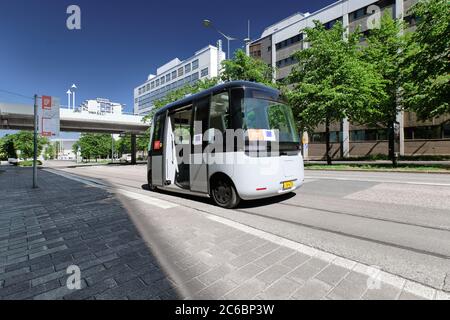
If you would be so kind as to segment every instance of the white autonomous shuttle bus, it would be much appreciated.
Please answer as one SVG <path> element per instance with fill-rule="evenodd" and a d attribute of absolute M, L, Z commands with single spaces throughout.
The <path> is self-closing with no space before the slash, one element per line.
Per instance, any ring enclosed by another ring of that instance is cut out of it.
<path fill-rule="evenodd" d="M 241 199 L 247 200 L 265 198 L 291 192 L 299 188 L 304 180 L 303 158 L 300 152 L 300 142 L 291 108 L 281 99 L 279 91 L 256 83 L 239 81 L 222 84 L 170 104 L 157 111 L 153 119 L 150 136 L 147 183 L 152 191 L 158 188 L 169 190 L 210 196 L 219 207 L 232 208 L 237 206 Z"/>

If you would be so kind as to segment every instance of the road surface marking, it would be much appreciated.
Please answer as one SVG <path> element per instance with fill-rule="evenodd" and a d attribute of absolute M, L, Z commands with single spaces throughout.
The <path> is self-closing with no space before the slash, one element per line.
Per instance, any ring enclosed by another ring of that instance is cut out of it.
<path fill-rule="evenodd" d="M 311 176 L 304 178 L 307 180 L 311 179 L 320 180 L 328 180 L 349 181 L 369 182 L 384 183 L 395 183 L 399 184 L 418 185 L 440 186 L 443 186 L 450 187 L 450 183 L 436 183 L 426 182 L 412 181 L 390 180 L 371 179 L 359 178 L 352 178 L 328 177 L 322 177 L 314 176 L 312 177 Z"/>

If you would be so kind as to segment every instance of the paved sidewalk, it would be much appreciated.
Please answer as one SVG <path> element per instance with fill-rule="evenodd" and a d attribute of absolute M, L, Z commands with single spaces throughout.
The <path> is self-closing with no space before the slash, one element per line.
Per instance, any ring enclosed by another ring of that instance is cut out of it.
<path fill-rule="evenodd" d="M 448 294 L 349 260 L 338 257 L 204 212 L 179 205 L 153 193 L 104 187 L 40 170 L 39 177 L 41 189 L 30 190 L 31 171 L 25 168 L 0 168 L 0 195 L 0 299 L 421 299 L 450 299 Z M 66 268 L 74 264 L 81 268 L 82 289 L 73 291 L 66 287 L 67 275 Z"/>

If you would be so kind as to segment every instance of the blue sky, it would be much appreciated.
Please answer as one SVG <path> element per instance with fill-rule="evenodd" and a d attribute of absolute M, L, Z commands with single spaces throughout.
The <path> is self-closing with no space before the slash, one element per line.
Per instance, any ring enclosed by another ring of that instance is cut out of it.
<path fill-rule="evenodd" d="M 190 57 L 197 50 L 209 44 L 214 44 L 219 37 L 214 31 L 203 27 L 201 21 L 206 18 L 211 19 L 224 32 L 243 39 L 247 33 L 247 19 L 251 20 L 251 35 L 253 39 L 258 38 L 265 27 L 296 12 L 312 12 L 335 1 L 331 0 L 284 0 L 258 1 L 254 0 L 196 1 L 94 0 L 68 1 L 61 0 L 0 0 L 0 90 L 7 90 L 31 96 L 35 93 L 59 96 L 63 104 L 67 104 L 66 91 L 73 82 L 78 86 L 77 106 L 82 100 L 99 97 L 107 98 L 127 105 L 126 110 L 131 112 L 133 103 L 133 88 L 142 83 L 150 73 L 154 73 L 157 67 L 176 57 L 183 59 Z M 72 4 L 80 5 L 82 15 L 82 31 L 69 31 L 66 27 L 66 8 Z M 27 102 L 32 100 L 0 92 L 0 101 Z M 242 43 L 234 43 L 232 49 L 242 46 Z"/>

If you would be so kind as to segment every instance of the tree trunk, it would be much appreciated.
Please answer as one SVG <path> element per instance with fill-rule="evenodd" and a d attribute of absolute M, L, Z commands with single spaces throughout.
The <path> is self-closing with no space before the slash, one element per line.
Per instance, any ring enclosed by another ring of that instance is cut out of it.
<path fill-rule="evenodd" d="M 332 165 L 331 153 L 330 134 L 330 121 L 328 116 L 326 119 L 326 155 L 327 165 Z"/>
<path fill-rule="evenodd" d="M 388 135 L 389 145 L 388 143 L 389 149 L 389 158 L 392 162 L 392 166 L 395 168 L 396 168 L 398 164 L 396 155 L 395 154 L 395 136 L 394 121 L 391 121 L 388 127 Z"/>

